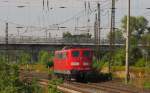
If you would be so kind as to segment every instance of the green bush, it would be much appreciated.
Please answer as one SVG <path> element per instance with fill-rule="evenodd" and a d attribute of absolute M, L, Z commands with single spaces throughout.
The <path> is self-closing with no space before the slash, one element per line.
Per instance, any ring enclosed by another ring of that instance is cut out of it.
<path fill-rule="evenodd" d="M 29 63 L 31 60 L 31 55 L 30 54 L 26 52 L 22 52 L 19 58 L 19 64 L 23 64 L 24 65 L 29 64 Z"/>
<path fill-rule="evenodd" d="M 21 82 L 19 79 L 19 67 L 17 65 L 13 64 L 9 64 L 5 62 L 0 61 L 0 93 L 41 93 L 39 90 L 40 88 L 36 82 L 36 81 L 29 83 L 25 82 Z"/>
<path fill-rule="evenodd" d="M 48 53 L 47 51 L 42 51 L 44 50 L 40 51 L 39 55 L 39 59 L 38 62 L 46 66 L 47 67 L 52 67 L 53 66 L 53 62 L 52 58 L 53 60 L 53 55 Z"/>
<path fill-rule="evenodd" d="M 46 66 L 48 67 L 46 68 L 49 68 L 53 66 L 53 64 L 54 66 L 53 61 L 49 61 L 51 62 L 47 62 Z"/>
<path fill-rule="evenodd" d="M 48 61 L 49 56 L 47 51 L 40 51 L 38 59 L 39 58 L 38 62 L 39 60 L 39 63 L 46 65 Z"/>
<path fill-rule="evenodd" d="M 121 49 L 118 49 L 114 55 L 114 61 L 113 65 L 116 66 L 121 66 L 125 64 L 125 50 Z"/>
<path fill-rule="evenodd" d="M 143 59 L 145 58 L 142 58 L 138 60 L 135 64 L 136 67 L 145 67 L 145 62 L 147 62 Z"/>
<path fill-rule="evenodd" d="M 102 67 L 106 64 L 106 62 L 102 60 L 100 61 L 94 60 L 92 66 L 93 68 L 99 71 L 103 68 Z"/>
<path fill-rule="evenodd" d="M 48 89 L 48 93 L 63 93 L 57 90 L 57 86 L 62 83 L 63 83 L 63 79 L 53 79 L 49 81 Z"/>
<path fill-rule="evenodd" d="M 14 65 L 10 65 L 4 62 L 0 62 L 0 93 L 18 93 L 18 87 L 20 86 L 19 77 L 18 67 Z"/>
<path fill-rule="evenodd" d="M 144 88 L 149 89 L 150 89 L 150 81 L 146 82 L 148 81 L 144 82 Z"/>
<path fill-rule="evenodd" d="M 92 66 L 93 68 L 98 70 L 99 72 L 104 66 L 108 66 L 109 59 L 109 55 L 111 54 L 107 53 L 104 53 L 100 60 L 94 59 L 93 62 Z"/>
<path fill-rule="evenodd" d="M 42 93 L 43 90 L 41 86 L 40 87 L 37 81 L 38 80 L 34 78 L 34 80 L 33 78 L 31 82 L 25 80 L 23 83 L 23 85 L 22 92 L 25 93 Z"/>

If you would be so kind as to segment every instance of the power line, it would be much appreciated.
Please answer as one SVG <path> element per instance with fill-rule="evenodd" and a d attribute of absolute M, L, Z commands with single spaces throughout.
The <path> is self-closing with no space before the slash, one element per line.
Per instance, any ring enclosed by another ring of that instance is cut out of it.
<path fill-rule="evenodd" d="M 31 28 L 37 28 L 42 30 L 46 29 L 45 30 L 49 28 L 45 27 L 31 26 L 33 25 L 29 26 L 20 24 L 6 20 L 0 19 L 1 21 L 11 23 L 9 24 L 14 24 L 14 25 L 26 27 Z M 82 11 L 78 13 L 72 17 L 65 20 L 59 23 L 56 23 L 59 25 L 67 23 L 69 21 L 75 19 L 73 18 L 77 18 L 77 15 L 79 19 L 81 17 L 85 15 L 83 15 L 84 11 L 83 9 Z M 94 9 L 93 10 L 91 13 L 96 12 L 98 10 Z M 50 25 L 48 26 L 52 26 L 54 25 Z M 104 6 L 106 6 L 105 4 Z M 102 7 L 103 7 L 103 6 L 102 5 Z"/>
<path fill-rule="evenodd" d="M 84 13 L 86 11 L 84 10 L 83 10 L 79 12 L 70 18 L 66 19 L 66 20 L 59 23 L 58 22 L 59 26 L 61 24 L 63 24 L 75 18 L 76 18 L 76 16 Z M 95 7 L 95 10 L 94 10 L 90 13 L 94 12 L 98 11 L 97 10 Z M 102 7 L 106 6 L 104 5 L 102 6 L 100 7 Z M 80 17 L 80 16 L 79 15 L 79 17 Z"/>

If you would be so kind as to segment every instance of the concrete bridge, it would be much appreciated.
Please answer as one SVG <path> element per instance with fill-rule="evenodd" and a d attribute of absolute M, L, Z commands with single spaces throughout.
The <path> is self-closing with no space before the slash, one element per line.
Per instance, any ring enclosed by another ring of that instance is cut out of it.
<path fill-rule="evenodd" d="M 29 37 L 8 37 L 8 44 L 6 44 L 6 40 L 5 37 L 0 37 L 0 49 L 2 50 L 8 48 L 6 49 L 15 50 L 30 50 L 34 49 L 43 50 L 53 50 L 59 48 L 61 48 L 65 46 L 69 46 L 86 47 L 95 48 L 96 45 L 95 42 L 94 38 L 91 39 L 87 38 L 73 38 L 75 39 L 67 38 L 51 38 L 39 37 L 41 38 L 37 37 L 31 37 L 27 36 Z M 105 39 L 101 39 L 100 45 L 99 45 L 101 50 L 104 51 L 109 51 L 110 49 L 110 45 L 109 41 Z M 124 40 L 120 40 L 120 41 L 115 42 L 114 47 L 117 48 L 123 47 L 125 46 L 125 42 Z M 137 46 L 142 47 L 150 48 L 150 45 L 146 45 L 140 44 Z"/>
<path fill-rule="evenodd" d="M 38 38 L 32 37 L 22 37 L 16 38 L 18 37 L 14 38 L 10 37 L 8 39 L 7 49 L 11 49 L 13 50 L 20 49 L 18 50 L 22 49 L 20 50 L 24 49 L 22 50 L 26 49 L 24 50 L 28 49 L 26 50 L 30 49 L 28 50 L 35 49 L 41 49 L 39 50 L 43 49 L 50 50 L 54 48 L 61 48 L 65 46 L 74 46 L 89 47 L 94 48 L 95 46 L 95 41 L 94 39 L 82 38 L 83 39 L 79 38 L 73 39 L 69 38 L 63 39 L 65 38 L 40 38 L 36 37 Z M 102 49 L 103 50 L 109 50 L 109 42 L 110 41 L 102 39 L 104 40 L 101 40 L 100 46 Z M 6 41 L 4 37 L 1 37 L 0 40 L 0 49 L 6 49 Z M 121 47 L 125 45 L 121 42 L 116 44 L 115 43 L 115 47 Z"/>
<path fill-rule="evenodd" d="M 14 56 L 13 57 L 12 59 L 16 58 L 15 61 L 16 63 L 17 61 L 17 60 L 21 55 L 21 53 L 25 52 L 23 51 L 30 53 L 31 57 L 31 62 L 36 62 L 38 59 L 39 52 L 42 50 L 48 51 L 52 51 L 56 50 L 61 49 L 65 46 L 69 46 L 84 47 L 95 48 L 95 43 L 94 39 L 85 39 L 83 38 L 73 39 L 53 38 L 43 38 L 27 37 L 11 38 L 10 36 L 8 39 L 8 44 L 6 44 L 6 39 L 3 37 L 1 37 L 0 40 L 0 55 L 3 55 L 7 53 L 7 54 L 11 56 L 10 57 Z M 108 41 L 104 40 L 102 41 L 101 42 L 101 46 L 100 44 L 101 51 L 108 51 L 110 50 Z M 120 47 L 125 46 L 121 44 L 116 44 L 115 46 Z"/>
<path fill-rule="evenodd" d="M 16 59 L 17 60 L 20 55 L 20 53 L 24 51 L 29 52 L 32 56 L 31 60 L 37 61 L 38 57 L 39 51 L 44 50 L 49 51 L 53 51 L 58 49 L 62 49 L 65 46 L 72 46 L 83 47 L 87 47 L 95 49 L 95 43 L 94 39 L 83 39 L 85 38 L 81 39 L 80 38 L 76 39 L 71 39 L 55 38 L 41 38 L 27 37 L 13 38 L 9 37 L 8 39 L 8 43 L 7 45 L 4 37 L 2 38 L 1 36 L 0 41 L 0 55 L 2 55 L 6 53 L 5 49 L 6 50 L 7 50 L 9 54 L 15 55 Z M 100 46 L 100 50 L 103 51 L 110 51 L 110 45 L 108 40 L 101 40 Z M 115 50 L 116 48 L 125 47 L 124 41 L 119 41 L 121 42 L 117 42 L 115 45 L 114 44 Z M 144 45 L 138 45 L 141 47 Z M 150 48 L 149 45 L 148 48 Z"/>

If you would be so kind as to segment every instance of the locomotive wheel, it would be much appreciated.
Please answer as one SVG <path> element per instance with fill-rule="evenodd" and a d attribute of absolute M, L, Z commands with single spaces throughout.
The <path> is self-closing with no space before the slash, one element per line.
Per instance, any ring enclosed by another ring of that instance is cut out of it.
<path fill-rule="evenodd" d="M 80 74 L 79 73 L 76 77 L 76 81 L 79 82 L 86 82 L 87 81 L 84 73 Z"/>
<path fill-rule="evenodd" d="M 83 78 L 80 74 L 78 75 L 77 76 L 77 80 L 78 82 L 82 82 L 82 78 Z"/>
<path fill-rule="evenodd" d="M 52 75 L 52 79 L 58 79 L 59 77 L 57 74 L 53 73 Z"/>
<path fill-rule="evenodd" d="M 70 81 L 71 80 L 70 75 L 63 74 L 61 78 L 63 78 L 63 80 Z"/>

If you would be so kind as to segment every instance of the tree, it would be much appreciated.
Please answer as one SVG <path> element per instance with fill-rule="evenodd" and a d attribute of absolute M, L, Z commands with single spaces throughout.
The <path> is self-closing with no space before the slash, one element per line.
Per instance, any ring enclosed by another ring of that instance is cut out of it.
<path fill-rule="evenodd" d="M 135 31 L 136 23 L 137 23 L 136 20 L 137 22 L 136 18 L 137 17 L 131 16 L 130 19 L 130 30 L 131 32 Z M 121 22 L 123 24 L 121 26 L 124 32 L 126 32 L 127 24 L 127 16 L 124 16 Z"/>
<path fill-rule="evenodd" d="M 130 33 L 135 36 L 139 39 L 140 39 L 141 35 L 141 33 L 142 35 L 147 28 L 148 30 L 148 23 L 147 19 L 142 16 L 136 16 L 138 17 L 132 16 L 130 18 L 130 30 L 131 32 Z M 127 22 L 127 16 L 124 16 L 123 20 L 122 18 L 122 28 L 125 32 L 126 30 L 126 28 L 127 24 L 126 26 Z"/>
<path fill-rule="evenodd" d="M 147 27 L 147 32 L 150 33 L 150 27 Z"/>
<path fill-rule="evenodd" d="M 136 62 L 141 58 L 142 58 L 142 52 L 140 48 L 136 47 L 137 48 L 132 48 L 130 52 L 131 56 L 130 54 L 130 63 L 131 65 L 135 65 Z"/>
<path fill-rule="evenodd" d="M 143 34 L 146 29 L 147 29 L 148 25 L 148 20 L 142 16 L 141 16 L 137 17 L 137 19 L 136 28 L 135 28 L 139 35 Z"/>
<path fill-rule="evenodd" d="M 148 33 L 147 33 L 142 36 L 141 43 L 144 47 L 145 48 L 141 48 L 146 52 L 143 54 L 143 58 L 147 60 L 144 62 L 149 61 L 150 63 L 150 47 L 149 49 L 150 43 L 150 32 Z"/>
<path fill-rule="evenodd" d="M 130 62 L 131 60 L 130 64 L 132 65 L 136 64 L 137 61 L 142 58 L 142 54 L 141 50 L 138 46 L 138 43 L 139 45 L 140 41 L 143 41 L 140 43 L 146 44 L 148 43 L 147 39 L 148 40 L 147 36 L 143 36 L 143 35 L 147 29 L 148 32 L 150 29 L 148 26 L 148 22 L 147 19 L 142 16 L 136 16 L 138 17 L 132 16 L 130 18 L 130 60 L 131 58 Z M 122 28 L 125 32 L 126 30 L 127 17 L 125 16 L 122 20 Z M 143 61 L 138 61 L 141 62 Z"/>
<path fill-rule="evenodd" d="M 63 33 L 63 37 L 66 41 L 70 42 L 74 42 L 87 41 L 90 39 L 91 39 L 92 35 L 88 33 L 81 34 L 77 35 L 72 35 L 72 34 L 68 32 L 64 32 L 66 33 Z"/>
<path fill-rule="evenodd" d="M 71 33 L 67 32 L 63 33 L 63 38 L 66 38 L 67 39 L 72 37 Z"/>
<path fill-rule="evenodd" d="M 115 43 L 120 43 L 121 41 L 121 44 L 124 40 L 123 33 L 120 29 L 117 29 L 116 31 L 112 33 L 115 38 L 114 37 Z M 110 35 L 111 37 L 110 32 L 107 36 L 107 39 L 110 40 Z"/>
<path fill-rule="evenodd" d="M 146 46 L 146 45 L 150 45 L 150 33 L 146 33 L 148 34 L 143 34 L 142 38 L 141 39 L 141 43 Z"/>

